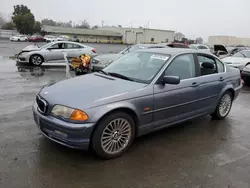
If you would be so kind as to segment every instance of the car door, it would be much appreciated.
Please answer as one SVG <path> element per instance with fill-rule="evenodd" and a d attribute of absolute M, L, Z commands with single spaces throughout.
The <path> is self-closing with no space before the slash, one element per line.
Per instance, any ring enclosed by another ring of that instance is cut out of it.
<path fill-rule="evenodd" d="M 45 57 L 47 61 L 54 61 L 63 60 L 64 58 L 63 52 L 65 51 L 65 45 L 66 47 L 65 43 L 61 42 L 62 43 L 56 43 L 51 46 L 48 49 L 47 47 L 46 53 L 46 57 Z"/>
<path fill-rule="evenodd" d="M 198 67 L 195 63 L 193 54 L 185 54 L 175 57 L 166 69 L 162 76 L 166 75 L 167 76 L 180 76 L 180 83 L 176 85 L 172 85 L 166 84 L 165 85 L 158 83 L 154 85 L 154 112 L 153 117 L 155 121 L 159 124 L 163 125 L 179 121 L 195 116 L 196 112 L 198 109 L 197 103 L 199 96 L 198 98 L 197 90 L 199 86 L 199 80 L 196 76 Z"/>
<path fill-rule="evenodd" d="M 84 47 L 77 44 L 71 43 L 67 43 L 66 52 L 67 52 L 67 56 L 70 57 L 77 57 L 84 53 L 87 53 L 83 50 L 85 49 Z"/>
<path fill-rule="evenodd" d="M 199 80 L 200 86 L 198 87 L 199 103 L 198 105 L 201 107 L 199 112 L 202 113 L 208 113 L 212 111 L 216 105 L 216 100 L 221 92 L 221 91 L 226 83 L 225 82 L 225 77 L 226 75 L 224 65 L 219 59 L 214 57 L 214 56 L 207 54 L 197 53 L 196 56 L 196 60 L 199 64 L 200 68 L 199 69 Z"/>

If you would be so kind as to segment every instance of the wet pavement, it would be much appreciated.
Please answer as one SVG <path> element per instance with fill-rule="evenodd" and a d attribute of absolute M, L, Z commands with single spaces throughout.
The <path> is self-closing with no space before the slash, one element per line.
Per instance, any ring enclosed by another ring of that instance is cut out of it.
<path fill-rule="evenodd" d="M 43 137 L 39 132 L 32 118 L 31 106 L 35 99 L 35 95 L 43 85 L 47 83 L 68 78 L 74 76 L 73 72 L 66 74 L 66 67 L 62 64 L 45 64 L 40 68 L 21 65 L 16 66 L 15 61 L 2 58 L 0 64 L 0 188 L 7 188 L 109 188 L 113 187 L 118 188 L 126 187 L 133 188 L 172 188 L 176 187 L 185 188 L 249 188 L 250 179 L 250 88 L 244 86 L 238 98 L 234 103 L 231 113 L 225 120 L 219 121 L 212 120 L 209 116 L 202 117 L 137 139 L 130 150 L 120 158 L 106 161 L 101 160 L 91 153 L 69 149 L 54 143 Z"/>

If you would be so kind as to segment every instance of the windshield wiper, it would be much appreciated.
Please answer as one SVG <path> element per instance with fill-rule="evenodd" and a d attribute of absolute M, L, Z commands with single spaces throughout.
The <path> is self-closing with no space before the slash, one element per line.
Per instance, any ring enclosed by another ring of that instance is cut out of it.
<path fill-rule="evenodd" d="M 110 72 L 108 74 L 114 77 L 120 78 L 126 80 L 130 81 L 134 81 L 134 79 L 128 77 L 118 73 Z"/>
<path fill-rule="evenodd" d="M 102 73 L 106 75 L 110 75 L 110 74 L 102 70 L 99 70 L 95 72 L 99 72 Z"/>
<path fill-rule="evenodd" d="M 241 52 L 238 53 L 242 54 L 246 59 L 246 55 Z"/>

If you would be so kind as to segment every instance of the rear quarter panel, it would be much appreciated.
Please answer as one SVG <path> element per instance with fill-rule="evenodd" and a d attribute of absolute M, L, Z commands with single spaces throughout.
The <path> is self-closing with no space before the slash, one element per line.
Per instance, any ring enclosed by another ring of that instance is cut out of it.
<path fill-rule="evenodd" d="M 241 88 L 242 88 L 241 78 L 239 69 L 227 66 L 226 67 L 226 71 L 225 78 L 224 82 L 225 82 L 224 86 L 219 96 L 218 101 L 222 96 L 227 90 L 233 90 L 234 92 L 234 99 L 236 99 L 239 93 Z"/>

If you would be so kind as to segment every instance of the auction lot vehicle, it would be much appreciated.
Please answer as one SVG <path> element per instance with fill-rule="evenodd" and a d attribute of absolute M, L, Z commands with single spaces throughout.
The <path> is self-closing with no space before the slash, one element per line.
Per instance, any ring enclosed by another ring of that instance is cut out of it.
<path fill-rule="evenodd" d="M 135 137 L 139 136 L 200 116 L 211 114 L 214 119 L 224 119 L 229 113 L 234 99 L 236 99 L 242 86 L 240 76 L 239 70 L 228 66 L 211 53 L 203 53 L 196 50 L 171 48 L 152 48 L 150 49 L 144 49 L 131 52 L 118 59 L 101 71 L 50 84 L 43 87 L 37 95 L 33 108 L 34 119 L 44 136 L 55 142 L 68 147 L 80 149 L 86 149 L 91 148 L 100 156 L 106 159 L 117 157 L 126 152 L 133 142 Z"/>
<path fill-rule="evenodd" d="M 28 41 L 28 37 L 24 35 L 18 35 L 10 37 L 10 41 L 19 41 L 17 42 L 21 41 L 20 42 Z"/>
<path fill-rule="evenodd" d="M 190 48 L 198 50 L 203 52 L 207 52 L 207 53 L 211 52 L 209 47 L 203 44 L 193 44 L 189 45 Z"/>
<path fill-rule="evenodd" d="M 64 60 L 64 56 L 63 52 L 65 52 L 68 56 L 73 57 L 77 57 L 81 55 L 82 54 L 87 54 L 91 56 L 91 57 L 96 55 L 96 49 L 82 44 L 68 41 L 55 41 L 57 42 L 53 42 L 43 45 L 45 46 L 40 47 L 32 45 L 25 48 L 19 53 L 17 57 L 17 61 L 20 62 L 29 63 L 38 66 L 42 64 L 43 62 L 60 61 Z"/>
<path fill-rule="evenodd" d="M 244 50 L 240 51 L 231 56 L 229 56 L 221 59 L 225 62 L 225 63 L 232 67 L 238 68 L 241 72 L 243 68 L 244 68 L 247 63 L 250 63 L 250 50 Z"/>
<path fill-rule="evenodd" d="M 93 71 L 97 71 L 101 70 L 107 66 L 114 61 L 126 54 L 130 52 L 132 52 L 136 50 L 151 48 L 163 48 L 167 47 L 161 44 L 137 44 L 128 47 L 121 51 L 121 52 L 113 54 L 112 53 L 108 54 L 105 54 L 99 55 L 95 57 L 91 60 L 92 68 Z"/>
<path fill-rule="evenodd" d="M 53 42 L 58 41 L 57 37 L 52 35 L 45 35 L 44 38 L 45 41 L 48 42 Z"/>
<path fill-rule="evenodd" d="M 29 43 L 30 42 L 45 42 L 46 41 L 43 36 L 36 34 L 33 35 L 28 38 Z"/>
<path fill-rule="evenodd" d="M 245 84 L 248 84 L 246 85 L 250 86 L 250 63 L 246 64 L 246 65 L 243 69 L 241 73 L 241 76 Z"/>

